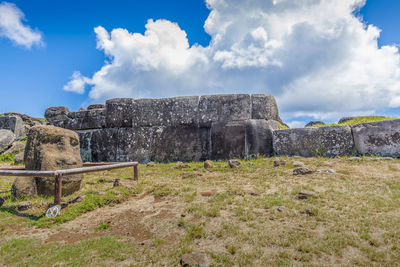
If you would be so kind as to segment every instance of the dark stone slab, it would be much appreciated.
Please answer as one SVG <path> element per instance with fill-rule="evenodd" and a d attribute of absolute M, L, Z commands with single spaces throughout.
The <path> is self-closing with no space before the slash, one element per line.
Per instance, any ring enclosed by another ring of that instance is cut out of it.
<path fill-rule="evenodd" d="M 325 156 L 330 157 L 352 155 L 354 144 L 350 126 L 329 126 L 331 127 L 309 128 L 302 128 L 282 130 L 277 130 L 273 132 L 273 147 L 275 155 L 284 155 L 291 156 L 295 155 L 307 157 L 316 156 Z"/>
<path fill-rule="evenodd" d="M 223 122 L 216 122 L 212 124 L 211 131 L 211 158 L 219 160 L 234 158 L 242 158 L 257 154 L 269 156 L 272 154 L 272 130 L 278 128 L 278 124 L 276 121 L 256 120 L 245 120 L 247 121 Z"/>
<path fill-rule="evenodd" d="M 146 163 L 150 161 L 151 153 L 150 149 L 151 147 L 151 142 L 152 138 L 153 128 L 149 127 L 135 127 L 133 128 L 122 128 L 118 129 L 118 141 L 116 149 L 116 161 L 121 162 L 133 161 L 137 161 L 141 163 Z"/>
<path fill-rule="evenodd" d="M 115 162 L 118 143 L 118 129 L 112 128 L 108 129 L 104 128 L 105 129 L 99 129 L 83 131 L 75 131 L 79 134 L 80 142 L 81 156 L 83 161 L 98 162 Z"/>
<path fill-rule="evenodd" d="M 133 103 L 133 109 L 132 120 L 133 126 L 178 126 L 182 125 L 193 126 L 197 126 L 197 116 L 199 97 L 195 96 L 189 96 L 187 97 L 164 98 L 158 99 L 136 99 Z"/>
<path fill-rule="evenodd" d="M 133 107 L 134 99 L 128 98 L 117 98 L 111 99 L 106 101 L 106 128 L 116 128 L 131 127 L 133 126 L 132 121 Z"/>
<path fill-rule="evenodd" d="M 45 112 L 45 117 L 51 126 L 52 125 L 59 127 L 64 127 L 64 123 L 67 119 L 68 120 L 67 114 L 69 113 L 69 109 L 67 107 L 63 106 L 60 106 L 56 107 L 49 107 Z"/>
<path fill-rule="evenodd" d="M 279 116 L 278 107 L 275 99 L 273 95 L 267 94 L 255 94 L 251 96 L 252 118 L 253 119 L 257 119 L 274 120 L 279 121 Z"/>
<path fill-rule="evenodd" d="M 244 120 L 251 119 L 251 104 L 250 95 L 244 94 L 237 94 L 233 95 L 208 95 L 200 97 L 199 106 L 199 125 L 202 127 L 211 127 L 212 122 L 222 122 Z"/>
<path fill-rule="evenodd" d="M 356 149 L 360 154 L 365 155 L 371 154 L 385 156 L 396 157 L 400 157 L 400 119 L 396 120 L 389 120 L 377 122 L 359 124 L 352 127 L 353 135 Z"/>
<path fill-rule="evenodd" d="M 101 128 L 105 127 L 105 121 L 106 119 L 105 114 L 105 110 L 103 109 L 94 109 L 90 110 L 74 112 L 71 112 L 67 114 L 67 118 L 64 122 L 63 127 L 68 129 L 77 130 L 94 129 Z"/>
<path fill-rule="evenodd" d="M 87 108 L 87 110 L 100 109 L 105 109 L 106 106 L 103 104 L 91 104 L 93 105 L 89 105 Z"/>
<path fill-rule="evenodd" d="M 184 161 L 200 161 L 208 158 L 209 148 L 209 128 L 201 128 L 186 126 L 171 126 L 167 127 L 153 127 L 153 135 L 151 147 L 151 161 L 161 162 Z"/>
<path fill-rule="evenodd" d="M 17 140 L 20 139 L 26 135 L 25 133 L 25 129 L 23 121 L 19 116 L 0 116 L 0 129 L 3 129 L 12 131 L 14 133 L 15 137 Z"/>

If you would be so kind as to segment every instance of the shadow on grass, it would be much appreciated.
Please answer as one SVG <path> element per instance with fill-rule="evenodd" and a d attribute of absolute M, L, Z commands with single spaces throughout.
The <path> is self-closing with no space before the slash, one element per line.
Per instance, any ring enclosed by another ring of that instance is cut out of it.
<path fill-rule="evenodd" d="M 28 218 L 28 219 L 33 221 L 37 221 L 45 216 L 44 212 L 43 214 L 39 216 L 23 213 L 17 211 L 17 207 L 16 206 L 12 206 L 10 207 L 1 207 L 0 209 L 0 213 L 7 213 L 16 216 L 24 218 Z"/>

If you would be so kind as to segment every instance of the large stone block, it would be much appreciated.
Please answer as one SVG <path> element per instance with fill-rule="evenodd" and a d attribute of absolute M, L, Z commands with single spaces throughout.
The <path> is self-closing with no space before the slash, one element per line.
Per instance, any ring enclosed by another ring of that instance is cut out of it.
<path fill-rule="evenodd" d="M 133 126 L 177 126 L 182 125 L 193 126 L 197 126 L 197 116 L 199 97 L 195 96 L 189 96 L 187 97 L 164 98 L 158 99 L 136 99 L 133 103 L 133 115 L 132 120 Z"/>
<path fill-rule="evenodd" d="M 151 155 L 151 150 L 150 152 L 152 136 L 153 128 L 151 127 L 135 127 L 133 128 L 120 128 L 118 131 L 118 141 L 116 149 L 116 161 L 121 162 L 133 161 L 137 161 L 141 163 L 145 163 L 150 161 Z"/>
<path fill-rule="evenodd" d="M 257 154 L 269 156 L 272 154 L 272 131 L 278 128 L 278 124 L 277 121 L 256 120 L 248 120 L 244 121 L 224 122 L 218 122 L 212 123 L 211 130 L 211 159 L 218 159 L 242 158 Z"/>
<path fill-rule="evenodd" d="M 106 128 L 115 128 L 132 127 L 133 125 L 132 121 L 132 117 L 134 105 L 134 99 L 130 98 L 117 98 L 111 99 L 106 101 Z"/>
<path fill-rule="evenodd" d="M 244 94 L 236 94 L 234 95 L 208 95 L 200 97 L 199 106 L 199 125 L 202 127 L 210 127 L 213 122 L 222 122 L 233 121 L 246 120 L 251 119 L 251 104 L 250 95 Z"/>
<path fill-rule="evenodd" d="M 67 114 L 67 118 L 64 122 L 63 127 L 67 129 L 78 130 L 92 129 L 103 128 L 105 127 L 105 121 L 106 119 L 105 114 L 105 110 L 103 109 L 92 109 L 90 110 L 74 112 L 71 112 Z"/>
<path fill-rule="evenodd" d="M 200 161 L 208 158 L 209 148 L 209 128 L 201 128 L 185 126 L 172 126 L 168 127 L 154 127 L 151 148 L 151 160 L 158 162 L 187 161 Z"/>
<path fill-rule="evenodd" d="M 255 94 L 251 96 L 252 115 L 252 119 L 257 119 L 274 120 L 279 121 L 279 116 L 278 107 L 275 99 L 273 95 L 267 94 Z"/>
<path fill-rule="evenodd" d="M 26 135 L 25 133 L 25 129 L 23 121 L 19 116 L 0 116 L 0 129 L 4 129 L 12 131 L 14 133 L 15 137 L 17 140 L 22 138 Z"/>
<path fill-rule="evenodd" d="M 329 126 L 331 127 L 309 128 L 302 128 L 273 131 L 273 147 L 275 155 L 285 155 L 290 156 L 297 155 L 306 157 L 315 156 L 322 156 L 333 157 L 338 156 L 351 155 L 353 150 L 354 144 L 350 126 Z"/>
<path fill-rule="evenodd" d="M 353 135 L 356 149 L 359 153 L 363 155 L 372 154 L 378 154 L 382 156 L 400 157 L 400 120 L 388 120 L 384 121 L 376 122 L 359 124 L 352 127 Z"/>
<path fill-rule="evenodd" d="M 63 106 L 59 106 L 57 107 L 50 107 L 46 109 L 45 113 L 45 117 L 46 119 L 49 123 L 51 125 L 59 127 L 64 127 L 64 122 L 68 120 L 69 109 L 67 107 Z"/>
<path fill-rule="evenodd" d="M 24 158 L 26 170 L 36 170 L 43 171 L 65 169 L 78 168 L 82 167 L 82 160 L 80 156 L 79 136 L 73 131 L 52 126 L 39 125 L 39 126 L 30 127 Z M 75 175 L 70 175 L 63 177 L 63 195 L 68 195 L 80 189 L 83 176 L 83 174 L 79 174 Z M 38 194 L 47 195 L 54 195 L 54 178 L 46 177 L 35 177 Z"/>
<path fill-rule="evenodd" d="M 13 132 L 9 130 L 1 129 L 0 130 L 0 153 L 4 152 L 6 150 L 10 147 L 11 147 L 15 139 L 15 136 Z"/>

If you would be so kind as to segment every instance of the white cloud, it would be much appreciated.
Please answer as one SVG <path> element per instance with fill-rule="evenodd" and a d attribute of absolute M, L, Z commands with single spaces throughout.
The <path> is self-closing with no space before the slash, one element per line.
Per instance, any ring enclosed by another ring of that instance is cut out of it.
<path fill-rule="evenodd" d="M 62 88 L 66 91 L 74 92 L 79 94 L 83 94 L 84 93 L 86 84 L 92 83 L 90 82 L 92 81 L 88 78 L 83 76 L 82 75 L 79 71 L 75 71 L 71 77 L 71 80 L 68 82 L 69 83 Z"/>
<path fill-rule="evenodd" d="M 176 95 L 198 95 L 208 93 L 271 93 L 276 96 L 283 117 L 310 116 L 316 118 L 335 119 L 342 115 L 369 113 L 388 107 L 395 108 L 400 107 L 400 56 L 397 46 L 388 46 L 378 47 L 377 42 L 381 31 L 373 25 L 365 25 L 353 12 L 365 4 L 365 0 L 309 0 L 305 1 L 279 0 L 206 0 L 207 5 L 211 12 L 203 27 L 212 38 L 209 46 L 189 45 L 186 34 L 177 24 L 165 20 L 147 21 L 145 34 L 131 33 L 124 29 L 114 29 L 110 33 L 100 26 L 95 29 L 97 36 L 97 48 L 103 50 L 109 61 L 85 83 L 93 85 L 89 94 L 91 98 L 97 101 L 113 97 L 160 97 Z M 78 77 L 78 81 L 82 81 L 82 77 Z"/>
<path fill-rule="evenodd" d="M 29 49 L 34 45 L 42 45 L 42 34 L 36 30 L 31 29 L 30 27 L 23 24 L 22 22 L 25 18 L 21 10 L 14 4 L 6 2 L 0 2 L 0 37 L 8 38 L 9 39 L 18 45 L 23 46 Z"/>
<path fill-rule="evenodd" d="M 305 125 L 306 124 L 302 121 L 292 121 L 287 123 L 290 128 L 303 128 Z"/>

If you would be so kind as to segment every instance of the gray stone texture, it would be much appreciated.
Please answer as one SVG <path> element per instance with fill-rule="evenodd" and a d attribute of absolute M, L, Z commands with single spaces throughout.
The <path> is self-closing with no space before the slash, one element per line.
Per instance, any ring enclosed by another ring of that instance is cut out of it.
<path fill-rule="evenodd" d="M 279 121 L 279 116 L 278 107 L 275 99 L 273 95 L 267 94 L 255 94 L 251 96 L 252 119 L 257 119 L 274 120 Z"/>
<path fill-rule="evenodd" d="M 383 156 L 400 157 L 400 119 L 396 120 L 391 120 L 376 122 L 359 124 L 352 127 L 353 135 L 356 149 L 359 153 L 363 155 L 374 154 Z"/>
<path fill-rule="evenodd" d="M 45 117 L 49 123 L 50 124 L 54 126 L 60 127 L 64 127 L 64 122 L 68 120 L 67 114 L 69 113 L 69 109 L 67 107 L 63 106 L 60 106 L 56 107 L 49 107 L 45 112 Z"/>
<path fill-rule="evenodd" d="M 80 155 L 79 137 L 76 133 L 70 130 L 52 126 L 39 125 L 30 128 L 24 157 L 25 167 L 28 170 L 36 170 L 41 171 L 65 169 L 78 168 L 82 167 L 82 161 Z M 63 195 L 68 195 L 80 189 L 83 176 L 83 174 L 64 176 L 63 179 Z M 51 177 L 35 177 L 38 194 L 45 195 L 54 195 L 54 183 L 55 179 Z"/>
<path fill-rule="evenodd" d="M 151 148 L 151 161 L 161 162 L 182 161 L 199 161 L 208 159 L 209 147 L 209 128 L 201 128 L 185 126 L 170 126 L 166 127 L 154 127 Z"/>
<path fill-rule="evenodd" d="M 67 118 L 64 122 L 64 128 L 68 129 L 77 130 L 93 129 L 100 128 L 104 128 L 105 126 L 106 120 L 105 113 L 105 109 L 92 109 L 90 110 L 81 111 L 75 112 L 71 112 L 67 114 Z"/>
<path fill-rule="evenodd" d="M 198 125 L 197 116 L 199 97 L 197 96 L 189 96 L 187 97 L 164 98 L 158 99 L 138 99 L 133 101 L 132 118 L 132 122 L 133 126 L 181 126 L 179 125 L 196 126 Z"/>
<path fill-rule="evenodd" d="M 93 105 L 89 105 L 87 108 L 87 110 L 100 109 L 105 109 L 106 106 L 103 104 L 91 104 Z"/>
<path fill-rule="evenodd" d="M 134 99 L 128 98 L 117 98 L 111 99 L 106 101 L 106 128 L 115 128 L 132 127 L 133 125 L 132 121 L 132 117 L 134 105 Z"/>
<path fill-rule="evenodd" d="M 259 154 L 268 156 L 272 154 L 272 131 L 278 128 L 278 124 L 277 121 L 256 120 L 244 120 L 246 121 L 222 122 L 218 122 L 212 123 L 211 130 L 211 159 L 218 159 L 243 158 Z"/>
<path fill-rule="evenodd" d="M 24 124 L 22 119 L 18 116 L 0 116 L 0 129 L 4 129 L 12 131 L 14 134 L 16 139 L 18 140 L 22 138 L 26 135 L 25 130 Z"/>
<path fill-rule="evenodd" d="M 131 161 L 146 162 L 146 163 L 150 161 L 151 154 L 151 150 L 152 136 L 154 129 L 151 127 L 135 127 L 131 128 L 120 128 L 118 131 L 118 142 L 116 148 L 116 161 L 120 162 Z"/>
<path fill-rule="evenodd" d="M 304 128 L 281 130 L 273 131 L 273 143 L 274 153 L 277 155 L 286 155 L 290 156 L 295 155 L 307 157 L 316 156 L 325 156 L 330 157 L 350 155 L 352 152 L 354 144 L 350 126 L 329 126 L 331 127 L 311 128 Z"/>
<path fill-rule="evenodd" d="M 6 150 L 11 147 L 15 139 L 15 136 L 13 132 L 9 130 L 1 129 L 0 130 L 0 153 L 4 152 Z"/>
<path fill-rule="evenodd" d="M 233 95 L 232 94 L 228 95 L 208 95 L 200 97 L 199 106 L 199 125 L 202 127 L 210 127 L 213 122 L 223 122 L 245 120 L 251 119 L 251 100 L 250 95 L 244 94 L 237 94 Z"/>
<path fill-rule="evenodd" d="M 33 198 L 37 196 L 37 188 L 36 184 L 35 179 L 34 177 L 19 177 L 14 180 L 11 190 L 11 193 L 14 199 L 20 199 Z"/>

